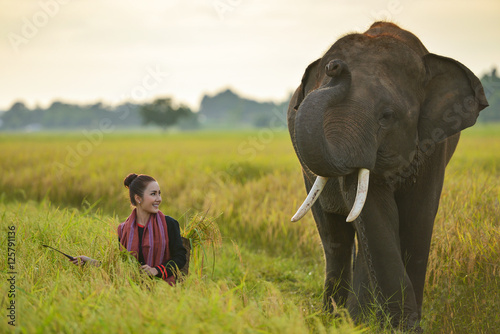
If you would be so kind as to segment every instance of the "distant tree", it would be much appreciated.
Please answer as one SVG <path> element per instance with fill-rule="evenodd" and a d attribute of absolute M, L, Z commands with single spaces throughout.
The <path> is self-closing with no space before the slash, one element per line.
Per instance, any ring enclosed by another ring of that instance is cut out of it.
<path fill-rule="evenodd" d="M 490 74 L 485 74 L 481 79 L 484 88 L 485 94 L 488 100 L 489 106 L 485 110 L 481 111 L 480 115 L 478 119 L 481 122 L 500 122 L 500 78 L 498 77 L 496 68 L 493 68 Z"/>
<path fill-rule="evenodd" d="M 159 126 L 166 130 L 170 126 L 176 125 L 180 119 L 193 117 L 193 113 L 190 108 L 183 105 L 177 107 L 173 106 L 172 99 L 170 98 L 162 98 L 156 99 L 153 103 L 147 104 L 140 107 L 140 114 L 142 118 L 144 125 L 150 124 L 154 124 Z"/>
<path fill-rule="evenodd" d="M 25 105 L 23 102 L 15 102 L 8 111 L 5 112 L 2 116 L 2 127 L 10 129 L 20 129 L 31 123 L 30 117 L 32 113 Z"/>
<path fill-rule="evenodd" d="M 203 124 L 207 127 L 281 127 L 286 128 L 286 112 L 288 109 L 288 101 L 280 103 L 271 101 L 258 101 L 239 96 L 230 89 L 227 89 L 212 96 L 205 95 L 202 99 L 198 115 L 207 121 Z"/>

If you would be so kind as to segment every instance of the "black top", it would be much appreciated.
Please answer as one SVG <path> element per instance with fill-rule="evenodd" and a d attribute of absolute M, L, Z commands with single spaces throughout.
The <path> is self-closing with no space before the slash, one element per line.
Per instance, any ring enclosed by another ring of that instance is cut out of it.
<path fill-rule="evenodd" d="M 170 260 L 163 263 L 155 267 L 159 273 L 155 276 L 162 278 L 163 276 L 162 272 L 166 272 L 169 277 L 173 275 L 178 269 L 182 269 L 186 263 L 186 250 L 183 245 L 181 237 L 179 224 L 176 220 L 169 216 L 165 216 L 167 227 L 167 233 L 169 241 Z M 139 250 L 138 259 L 141 265 L 146 265 L 142 251 L 142 246 L 144 227 L 138 224 L 139 242 Z"/>

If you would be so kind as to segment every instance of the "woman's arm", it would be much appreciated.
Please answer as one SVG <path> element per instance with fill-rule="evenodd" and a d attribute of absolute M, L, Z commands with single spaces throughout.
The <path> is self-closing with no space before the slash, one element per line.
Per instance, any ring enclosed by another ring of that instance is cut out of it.
<path fill-rule="evenodd" d="M 155 267 L 158 272 L 157 277 L 168 277 L 174 275 L 177 271 L 179 269 L 183 268 L 186 263 L 186 250 L 183 245 L 180 233 L 180 229 L 179 224 L 176 220 L 170 217 L 166 216 L 167 224 L 167 230 L 169 241 L 169 247 L 170 255 L 171 259 L 160 265 Z"/>
<path fill-rule="evenodd" d="M 87 263 L 97 267 L 100 266 L 100 261 L 96 260 L 86 256 L 77 256 L 72 260 L 68 260 L 71 262 L 76 265 L 81 266 L 85 265 Z"/>

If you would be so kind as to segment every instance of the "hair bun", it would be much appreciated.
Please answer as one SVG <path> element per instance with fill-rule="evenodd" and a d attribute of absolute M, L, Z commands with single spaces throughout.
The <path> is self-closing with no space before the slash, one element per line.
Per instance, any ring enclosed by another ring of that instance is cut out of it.
<path fill-rule="evenodd" d="M 125 187 L 129 188 L 130 184 L 138 177 L 138 175 L 134 173 L 130 173 L 125 177 L 124 182 Z"/>

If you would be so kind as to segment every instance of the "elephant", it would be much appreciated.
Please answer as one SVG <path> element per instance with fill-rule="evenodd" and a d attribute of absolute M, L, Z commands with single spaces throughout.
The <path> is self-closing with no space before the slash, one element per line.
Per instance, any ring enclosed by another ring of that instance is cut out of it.
<path fill-rule="evenodd" d="M 342 305 L 356 322 L 366 321 L 369 314 L 375 314 L 381 324 L 404 330 L 421 330 L 423 292 L 434 221 L 437 213 L 446 168 L 458 143 L 461 130 L 474 125 L 480 111 L 489 105 L 480 81 L 467 67 L 456 60 L 430 53 L 414 34 L 390 22 L 374 22 L 366 32 L 349 34 L 337 40 L 322 57 L 307 66 L 299 86 L 293 94 L 288 107 L 287 120 L 292 143 L 300 164 L 308 196 L 292 220 L 297 221 L 311 209 L 321 239 L 325 260 L 324 306 L 330 313 Z"/>

